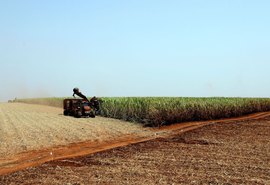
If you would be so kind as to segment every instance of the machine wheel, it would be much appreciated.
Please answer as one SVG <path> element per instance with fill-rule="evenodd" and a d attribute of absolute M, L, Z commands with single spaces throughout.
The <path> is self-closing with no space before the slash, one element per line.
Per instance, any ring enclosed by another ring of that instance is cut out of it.
<path fill-rule="evenodd" d="M 69 111 L 68 110 L 64 110 L 63 114 L 66 116 L 70 115 L 69 114 Z"/>
<path fill-rule="evenodd" d="M 79 110 L 75 115 L 76 118 L 81 118 L 82 114 L 81 110 L 80 112 Z"/>
<path fill-rule="evenodd" d="M 90 115 L 88 115 L 92 118 L 95 118 L 95 111 L 91 111 Z"/>

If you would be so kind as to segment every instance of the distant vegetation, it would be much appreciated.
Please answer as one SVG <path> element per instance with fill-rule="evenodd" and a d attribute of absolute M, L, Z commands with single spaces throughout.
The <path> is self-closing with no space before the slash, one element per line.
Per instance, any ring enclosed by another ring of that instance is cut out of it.
<path fill-rule="evenodd" d="M 137 122 L 142 123 L 148 126 L 159 126 L 182 122 L 189 121 L 209 120 L 241 116 L 247 114 L 265 111 L 270 111 L 270 98 L 200 98 L 168 97 L 125 97 L 111 98 L 105 97 L 102 98 L 101 113 L 102 116 Z M 30 103 L 47 105 L 51 106 L 62 107 L 62 102 L 64 98 L 40 98 L 38 99 L 17 99 L 16 102 Z"/>
<path fill-rule="evenodd" d="M 23 103 L 36 104 L 45 105 L 57 107 L 63 107 L 63 99 L 65 98 L 58 98 L 54 97 L 56 98 L 37 98 L 21 99 L 17 99 L 12 101 L 15 102 L 19 102 Z"/>

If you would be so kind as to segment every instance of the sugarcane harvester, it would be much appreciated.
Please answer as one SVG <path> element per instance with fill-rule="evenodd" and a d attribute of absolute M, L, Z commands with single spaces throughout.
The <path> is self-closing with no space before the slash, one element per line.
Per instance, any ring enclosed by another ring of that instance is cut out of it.
<path fill-rule="evenodd" d="M 94 118 L 96 115 L 100 113 L 100 101 L 97 97 L 93 96 L 89 101 L 88 98 L 79 91 L 79 88 L 74 88 L 73 91 L 73 96 L 74 98 L 68 98 L 63 100 L 64 111 L 64 115 L 69 116 L 67 115 L 73 116 L 78 118 L 83 117 L 90 117 Z M 76 95 L 82 99 L 75 98 L 75 95 Z"/>

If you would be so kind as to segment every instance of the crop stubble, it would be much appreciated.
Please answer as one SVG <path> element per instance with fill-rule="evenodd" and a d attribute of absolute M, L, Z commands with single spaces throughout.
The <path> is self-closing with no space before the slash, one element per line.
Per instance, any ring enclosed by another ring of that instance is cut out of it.
<path fill-rule="evenodd" d="M 229 124 L 220 123 L 207 125 L 198 129 L 164 138 L 158 138 L 154 140 L 148 141 L 114 149 L 77 158 L 63 159 L 46 163 L 38 167 L 34 167 L 5 176 L 0 177 L 0 182 L 4 184 L 107 184 L 263 184 L 270 184 L 270 144 L 269 140 L 270 126 L 270 117 L 257 120 L 250 120 L 234 121 Z"/>
<path fill-rule="evenodd" d="M 268 113 L 260 113 L 252 116 L 236 120 L 230 119 L 224 122 L 229 124 L 211 124 L 211 122 L 199 122 L 186 125 L 186 130 L 197 128 L 199 129 L 182 134 L 177 125 L 174 125 L 160 129 L 160 133 L 170 130 L 175 130 L 170 134 L 176 134 L 169 138 L 158 139 L 90 155 L 86 157 L 59 160 L 21 171 L 0 178 L 0 182 L 4 184 L 28 183 L 59 184 L 67 183 L 80 184 L 98 183 L 113 184 L 139 184 L 143 183 L 152 184 L 175 184 L 222 183 L 233 184 L 237 183 L 254 184 L 265 184 L 269 183 L 270 160 L 269 119 L 265 119 L 257 121 L 244 121 L 248 118 L 259 119 L 270 114 Z M 153 137 L 153 130 L 144 128 L 138 125 L 109 119 L 82 119 L 78 120 L 70 117 L 65 117 L 59 114 L 60 109 L 43 106 L 19 104 L 1 104 L 0 108 L 1 128 L 1 147 L 5 152 L 1 153 L 4 157 L 22 151 L 36 149 L 54 145 L 62 145 L 90 138 L 94 142 L 109 143 L 121 135 L 140 135 L 144 137 Z M 83 128 L 89 129 L 89 132 L 80 130 Z M 205 125 L 209 125 L 202 128 L 198 128 Z"/>
<path fill-rule="evenodd" d="M 14 155 L 18 153 L 30 150 L 36 150 L 53 146 L 64 145 L 77 142 L 90 141 L 97 143 L 111 140 L 111 139 L 126 135 L 134 134 L 143 136 L 145 135 L 152 134 L 148 129 L 142 128 L 142 126 L 138 124 L 107 118 L 97 117 L 93 119 L 92 118 L 86 119 L 78 119 L 61 115 L 62 109 L 40 105 L 31 105 L 19 103 L 5 103 L 0 105 L 0 144 L 1 142 L 0 158 Z"/>

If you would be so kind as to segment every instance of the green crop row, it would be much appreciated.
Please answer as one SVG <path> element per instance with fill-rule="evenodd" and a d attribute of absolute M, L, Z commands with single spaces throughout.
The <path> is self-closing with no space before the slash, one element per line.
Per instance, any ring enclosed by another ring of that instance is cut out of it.
<path fill-rule="evenodd" d="M 104 97 L 101 104 L 101 116 L 108 117 L 130 121 L 142 123 L 149 126 L 159 126 L 182 122 L 189 121 L 193 121 L 208 120 L 241 116 L 252 113 L 266 111 L 270 111 L 270 98 L 196 98 L 174 97 L 116 97 L 112 98 Z M 21 99 L 16 101 L 30 103 L 43 104 L 53 106 L 61 107 L 63 98 L 45 98 L 41 99 Z"/>
<path fill-rule="evenodd" d="M 234 117 L 241 116 L 247 114 L 264 111 L 270 111 L 270 99 L 250 98 L 178 98 L 164 97 L 154 98 L 148 97 L 150 98 L 103 98 L 102 109 L 102 115 L 108 117 L 143 123 L 152 126 L 159 126 L 188 121 L 210 120 L 215 119 Z"/>

